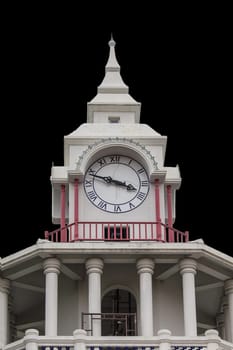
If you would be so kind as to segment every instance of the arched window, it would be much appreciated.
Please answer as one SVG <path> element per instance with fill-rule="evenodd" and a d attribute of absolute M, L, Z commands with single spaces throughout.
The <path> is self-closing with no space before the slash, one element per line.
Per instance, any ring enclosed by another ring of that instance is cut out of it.
<path fill-rule="evenodd" d="M 132 335 L 136 335 L 136 301 L 133 295 L 129 291 L 122 289 L 114 289 L 105 294 L 102 300 L 102 336 L 112 335 L 127 336 Z"/>

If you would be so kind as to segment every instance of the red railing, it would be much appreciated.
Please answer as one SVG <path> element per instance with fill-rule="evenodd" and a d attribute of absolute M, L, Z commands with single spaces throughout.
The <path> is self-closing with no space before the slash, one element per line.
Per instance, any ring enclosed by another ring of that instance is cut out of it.
<path fill-rule="evenodd" d="M 50 232 L 45 230 L 45 238 L 51 241 L 56 242 L 93 241 L 101 240 L 108 241 L 148 241 L 173 242 L 189 242 L 189 231 L 182 232 L 174 228 L 160 222 L 77 222 L 65 226 L 64 228 L 59 228 Z"/>

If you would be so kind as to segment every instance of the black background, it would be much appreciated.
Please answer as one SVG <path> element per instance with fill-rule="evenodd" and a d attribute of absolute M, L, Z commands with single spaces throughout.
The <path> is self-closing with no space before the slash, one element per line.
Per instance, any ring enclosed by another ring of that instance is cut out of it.
<path fill-rule="evenodd" d="M 2 257 L 34 244 L 38 238 L 43 238 L 43 231 L 54 229 L 51 220 L 51 193 L 50 176 L 52 161 L 56 165 L 63 165 L 63 136 L 73 131 L 86 120 L 86 103 L 94 97 L 103 78 L 109 50 L 108 43 L 112 31 L 116 46 L 116 53 L 124 82 L 128 85 L 131 96 L 141 103 L 141 123 L 148 124 L 161 134 L 168 137 L 166 159 L 166 166 L 179 165 L 183 184 L 177 194 L 177 213 L 176 228 L 190 231 L 190 240 L 202 238 L 206 244 L 232 256 L 231 236 L 232 232 L 231 215 L 232 207 L 231 144 L 232 134 L 230 124 L 232 116 L 232 65 L 229 9 L 203 5 L 199 7 L 167 4 L 145 9 L 146 5 L 139 7 L 134 11 L 124 11 L 124 4 L 114 3 L 112 9 L 108 3 L 103 9 L 90 7 L 81 12 L 79 8 L 60 5 L 22 8 L 22 6 L 5 9 L 2 40 L 2 92 L 1 145 L 2 152 L 1 185 L 2 219 L 0 253 Z"/>

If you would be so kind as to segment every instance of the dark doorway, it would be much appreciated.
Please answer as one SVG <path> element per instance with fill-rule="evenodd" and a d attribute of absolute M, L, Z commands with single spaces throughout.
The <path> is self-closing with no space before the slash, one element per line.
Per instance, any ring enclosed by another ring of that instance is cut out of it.
<path fill-rule="evenodd" d="M 102 302 L 102 309 L 101 311 L 103 315 L 102 322 L 102 335 L 105 336 L 112 335 L 127 336 L 132 335 L 136 335 L 136 301 L 133 295 L 129 291 L 121 289 L 115 289 L 110 291 L 103 297 Z"/>

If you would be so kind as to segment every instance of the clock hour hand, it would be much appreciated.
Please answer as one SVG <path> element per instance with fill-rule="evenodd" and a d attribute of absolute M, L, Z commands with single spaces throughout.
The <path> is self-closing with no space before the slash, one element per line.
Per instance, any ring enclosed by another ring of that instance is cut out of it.
<path fill-rule="evenodd" d="M 128 184 L 127 187 L 128 192 L 129 191 L 133 191 L 137 189 L 131 184 Z"/>
<path fill-rule="evenodd" d="M 127 186 L 126 182 L 124 182 L 117 180 L 111 179 L 113 178 L 109 176 L 105 177 L 107 176 L 101 176 L 93 174 L 90 174 L 91 176 L 103 179 L 106 183 L 113 183 L 120 186 L 126 187 L 128 191 L 136 190 L 136 189 L 133 185 L 129 184 Z"/>
<path fill-rule="evenodd" d="M 110 176 L 106 177 L 107 176 L 101 176 L 93 174 L 90 174 L 91 176 L 99 178 L 104 180 L 105 182 L 110 183 L 112 182 L 112 178 Z"/>
<path fill-rule="evenodd" d="M 124 182 L 117 180 L 112 179 L 111 182 L 115 183 L 117 185 L 126 187 L 128 191 L 135 190 L 137 189 L 132 185 L 130 184 L 126 184 L 126 182 Z"/>

